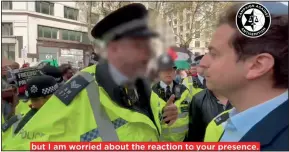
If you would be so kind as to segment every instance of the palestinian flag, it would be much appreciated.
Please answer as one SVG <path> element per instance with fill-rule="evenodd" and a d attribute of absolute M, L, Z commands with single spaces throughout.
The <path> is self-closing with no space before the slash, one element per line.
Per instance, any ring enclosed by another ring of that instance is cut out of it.
<path fill-rule="evenodd" d="M 175 60 L 176 60 L 178 56 L 176 52 L 171 48 L 170 48 L 168 52 L 168 53 L 174 61 Z"/>
<path fill-rule="evenodd" d="M 176 47 L 172 47 L 168 52 L 170 55 L 174 60 L 175 62 L 176 67 L 177 65 L 177 69 L 190 69 L 190 65 L 194 62 L 195 55 L 194 57 L 193 53 L 188 50 L 184 48 Z"/>

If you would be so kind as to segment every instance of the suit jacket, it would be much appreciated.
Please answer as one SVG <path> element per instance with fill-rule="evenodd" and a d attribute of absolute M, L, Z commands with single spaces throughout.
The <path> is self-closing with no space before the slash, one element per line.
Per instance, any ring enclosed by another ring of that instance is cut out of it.
<path fill-rule="evenodd" d="M 256 141 L 260 142 L 262 152 L 263 151 L 289 151 L 289 137 L 288 139 L 289 133 L 288 127 L 289 117 L 289 107 L 288 100 L 271 112 L 264 118 L 253 127 L 244 135 L 240 141 L 241 142 L 247 142 L 252 141 L 252 142 Z"/>

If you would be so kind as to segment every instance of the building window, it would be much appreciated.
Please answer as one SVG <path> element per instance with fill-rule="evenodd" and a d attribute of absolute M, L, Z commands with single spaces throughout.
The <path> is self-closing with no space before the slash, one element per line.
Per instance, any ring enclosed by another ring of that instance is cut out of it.
<path fill-rule="evenodd" d="M 13 34 L 13 24 L 11 23 L 2 23 L 1 27 L 2 29 L 2 36 L 12 36 Z"/>
<path fill-rule="evenodd" d="M 97 23 L 99 19 L 99 15 L 95 13 L 91 13 L 91 22 L 92 24 L 96 24 Z"/>
<path fill-rule="evenodd" d="M 36 12 L 37 12 L 50 15 L 54 15 L 54 4 L 50 2 L 42 1 L 36 1 Z"/>
<path fill-rule="evenodd" d="M 182 23 L 183 19 L 183 14 L 181 13 L 179 17 L 179 19 Z"/>
<path fill-rule="evenodd" d="M 63 40 L 76 41 L 81 42 L 81 38 L 82 34 L 81 32 L 72 31 L 68 30 L 62 30 L 62 38 Z"/>
<path fill-rule="evenodd" d="M 72 19 L 73 20 L 77 20 L 78 16 L 78 12 L 79 12 L 77 9 L 71 8 L 65 6 L 64 9 L 64 18 Z"/>
<path fill-rule="evenodd" d="M 12 1 L 2 1 L 2 10 L 12 10 Z"/>
<path fill-rule="evenodd" d="M 183 26 L 180 26 L 180 32 L 183 32 Z"/>
<path fill-rule="evenodd" d="M 196 48 L 200 47 L 200 41 L 195 41 L 195 46 Z"/>
<path fill-rule="evenodd" d="M 15 61 L 15 44 L 3 44 L 2 42 L 2 48 L 1 53 L 2 51 L 2 56 L 3 56 L 9 59 L 10 60 Z"/>
<path fill-rule="evenodd" d="M 169 22 L 169 26 L 172 26 L 172 22 L 170 20 Z"/>
<path fill-rule="evenodd" d="M 186 39 L 189 40 L 190 38 L 190 33 L 186 33 Z"/>
<path fill-rule="evenodd" d="M 38 26 L 38 38 L 46 38 L 53 39 L 57 39 L 57 36 L 58 30 L 59 29 L 50 27 L 42 26 Z"/>
<path fill-rule="evenodd" d="M 199 29 L 200 27 L 200 21 L 196 21 L 195 24 L 195 29 Z"/>
<path fill-rule="evenodd" d="M 186 25 L 186 29 L 189 30 L 190 28 L 190 23 L 187 23 Z"/>
<path fill-rule="evenodd" d="M 174 19 L 174 25 L 178 24 L 177 23 L 177 19 Z"/>
<path fill-rule="evenodd" d="M 206 21 L 206 25 L 208 28 L 211 24 L 210 21 Z"/>
<path fill-rule="evenodd" d="M 177 33 L 177 28 L 173 28 L 174 33 Z"/>
<path fill-rule="evenodd" d="M 205 42 L 205 46 L 208 47 L 209 43 L 210 42 Z"/>
<path fill-rule="evenodd" d="M 210 34 L 209 33 L 207 30 L 205 33 L 205 37 L 208 38 Z"/>
<path fill-rule="evenodd" d="M 200 33 L 201 32 L 197 31 L 195 33 L 195 38 L 200 38 Z"/>

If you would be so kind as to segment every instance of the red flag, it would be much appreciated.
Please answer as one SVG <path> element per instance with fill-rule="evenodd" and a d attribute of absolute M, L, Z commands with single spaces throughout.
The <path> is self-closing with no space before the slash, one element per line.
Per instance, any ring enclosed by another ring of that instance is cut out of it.
<path fill-rule="evenodd" d="M 178 56 L 176 52 L 171 48 L 170 48 L 168 52 L 168 53 L 174 61 L 175 60 L 176 60 Z"/>

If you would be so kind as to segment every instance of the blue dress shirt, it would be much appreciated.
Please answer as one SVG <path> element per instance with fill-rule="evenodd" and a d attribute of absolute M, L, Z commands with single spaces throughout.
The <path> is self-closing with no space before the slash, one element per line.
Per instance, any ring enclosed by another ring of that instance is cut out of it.
<path fill-rule="evenodd" d="M 237 113 L 236 109 L 234 108 L 230 111 L 228 120 L 222 124 L 224 128 L 225 131 L 220 141 L 225 142 L 237 142 L 256 124 L 260 121 L 267 115 L 287 100 L 288 100 L 288 89 L 287 91 L 280 95 L 272 99 L 254 107 L 252 107 L 240 113 Z"/>

